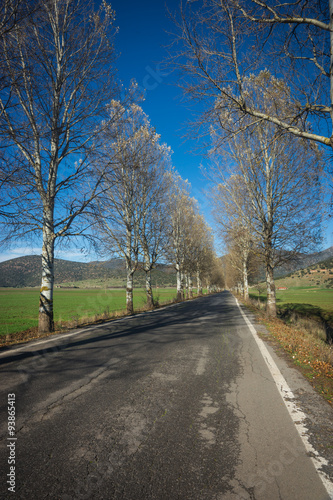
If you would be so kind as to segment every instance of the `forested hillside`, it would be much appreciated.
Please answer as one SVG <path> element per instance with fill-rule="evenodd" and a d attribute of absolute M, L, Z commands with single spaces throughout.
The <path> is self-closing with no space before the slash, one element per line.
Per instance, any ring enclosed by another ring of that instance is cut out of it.
<path fill-rule="evenodd" d="M 108 261 L 87 263 L 75 262 L 59 259 L 55 259 L 55 281 L 56 285 L 69 286 L 78 286 L 91 286 L 95 287 L 112 286 L 126 286 L 126 274 L 124 262 L 120 259 L 112 259 Z M 0 287 L 31 287 L 40 286 L 41 274 L 41 256 L 33 255 L 13 259 L 0 263 Z M 176 284 L 176 277 L 172 268 L 168 266 L 159 265 L 152 272 L 153 285 L 158 284 L 158 286 L 172 286 Z M 143 286 L 144 282 L 144 271 L 138 270 L 135 276 L 135 284 Z"/>

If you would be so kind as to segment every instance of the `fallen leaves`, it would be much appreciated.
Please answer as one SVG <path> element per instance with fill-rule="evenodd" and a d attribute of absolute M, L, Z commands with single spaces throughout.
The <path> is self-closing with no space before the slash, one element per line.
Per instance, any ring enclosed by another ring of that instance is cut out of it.
<path fill-rule="evenodd" d="M 317 391 L 321 393 L 329 403 L 333 405 L 333 346 L 327 344 L 309 333 L 297 328 L 287 325 L 281 320 L 277 318 L 267 318 L 261 311 L 257 310 L 255 312 L 258 322 L 263 323 L 266 327 L 270 334 L 289 355 L 290 359 L 297 365 L 302 372 L 310 381 Z"/>

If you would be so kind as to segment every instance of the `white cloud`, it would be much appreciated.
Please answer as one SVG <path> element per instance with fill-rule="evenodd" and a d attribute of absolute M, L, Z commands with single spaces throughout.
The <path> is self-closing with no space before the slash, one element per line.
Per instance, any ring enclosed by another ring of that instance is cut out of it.
<path fill-rule="evenodd" d="M 0 262 L 28 255 L 40 255 L 41 253 L 41 248 L 39 247 L 18 247 L 9 250 L 6 252 L 0 253 Z"/>
<path fill-rule="evenodd" d="M 71 261 L 84 262 L 89 262 L 93 260 L 98 260 L 98 257 L 94 254 L 86 254 L 74 249 L 70 249 L 66 250 L 55 250 L 55 258 L 57 258 Z M 6 252 L 0 253 L 0 262 L 2 262 L 16 258 L 29 255 L 41 255 L 41 247 L 18 247 L 9 250 Z"/>

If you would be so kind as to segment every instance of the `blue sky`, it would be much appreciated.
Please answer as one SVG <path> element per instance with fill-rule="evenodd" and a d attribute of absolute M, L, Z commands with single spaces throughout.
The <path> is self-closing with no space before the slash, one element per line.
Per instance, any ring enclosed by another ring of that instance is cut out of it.
<path fill-rule="evenodd" d="M 144 111 L 149 117 L 152 124 L 161 136 L 162 141 L 167 143 L 173 150 L 173 165 L 184 179 L 188 179 L 192 186 L 192 194 L 199 202 L 201 210 L 209 224 L 213 225 L 209 203 L 203 191 L 207 188 L 207 182 L 200 170 L 200 165 L 206 166 L 209 161 L 202 155 L 192 153 L 199 144 L 199 139 L 193 136 L 190 141 L 183 138 L 187 131 L 186 123 L 192 119 L 195 111 L 192 106 L 184 101 L 181 90 L 177 85 L 177 73 L 170 68 L 166 71 L 163 62 L 167 56 L 166 46 L 171 42 L 172 38 L 169 33 L 175 30 L 173 23 L 167 15 L 167 8 L 172 12 L 178 12 L 180 0 L 143 0 L 139 1 L 129 0 L 111 0 L 111 4 L 116 12 L 116 25 L 120 28 L 115 40 L 116 51 L 120 54 L 116 64 L 119 77 L 125 88 L 129 86 L 131 79 L 135 79 L 140 87 L 144 88 L 146 97 L 142 105 Z M 41 247 L 34 248 L 21 246 L 5 253 L 0 253 L 0 261 L 33 253 L 41 254 Z M 92 260 L 88 257 L 84 258 L 80 252 L 75 250 L 66 252 L 56 250 L 56 257 L 72 260 Z M 333 245 L 332 228 L 332 223 L 323 246 L 325 248 Z"/>
<path fill-rule="evenodd" d="M 129 86 L 131 79 L 135 78 L 140 88 L 145 88 L 145 100 L 141 105 L 150 118 L 152 124 L 161 136 L 162 141 L 167 143 L 173 150 L 173 164 L 180 174 L 191 182 L 194 196 L 204 205 L 203 208 L 207 214 L 207 207 L 202 192 L 202 188 L 205 183 L 204 177 L 198 168 L 202 162 L 205 166 L 206 158 L 194 153 L 199 141 L 194 136 L 191 140 L 183 138 L 187 131 L 186 123 L 193 117 L 194 110 L 190 103 L 186 103 L 182 95 L 182 91 L 177 85 L 177 73 L 170 67 L 166 67 L 164 63 L 168 55 L 166 47 L 172 40 L 171 31 L 175 31 L 174 24 L 167 14 L 167 9 L 174 13 L 179 10 L 179 0 L 143 0 L 139 2 L 128 0 L 115 0 L 111 3 L 116 12 L 116 25 L 120 27 L 116 39 L 116 48 L 120 54 L 117 64 L 119 76 L 125 87 Z"/>

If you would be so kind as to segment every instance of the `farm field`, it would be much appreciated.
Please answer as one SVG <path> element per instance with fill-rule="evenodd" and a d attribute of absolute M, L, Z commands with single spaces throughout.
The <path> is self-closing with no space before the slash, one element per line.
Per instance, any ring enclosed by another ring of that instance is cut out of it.
<path fill-rule="evenodd" d="M 333 311 L 333 289 L 324 289 L 308 287 L 305 288 L 301 287 L 296 287 L 286 290 L 277 290 L 277 296 L 278 304 L 281 305 L 288 303 L 307 303 L 312 305 L 317 306 L 329 311 Z"/>
<path fill-rule="evenodd" d="M 329 320 L 333 319 L 333 289 L 310 287 L 291 287 L 286 290 L 276 290 L 277 305 L 279 309 L 283 309 L 287 308 L 301 313 L 322 318 L 323 319 Z M 251 289 L 250 296 L 253 298 L 258 298 L 258 293 Z M 265 300 L 266 296 L 265 292 L 261 292 L 260 297 L 261 300 Z"/>
<path fill-rule="evenodd" d="M 95 315 L 100 315 L 106 312 L 111 313 L 125 310 L 126 301 L 125 296 L 125 289 L 112 289 L 55 289 L 54 294 L 54 317 L 56 323 L 70 321 L 74 323 L 78 321 L 82 318 L 90 318 L 94 319 Z M 0 335 L 4 335 L 19 332 L 31 328 L 36 327 L 38 323 L 38 312 L 39 288 L 0 288 Z M 176 294 L 175 288 L 161 288 L 157 290 L 153 290 L 154 297 L 161 303 L 173 300 Z M 145 304 L 146 300 L 144 289 L 134 289 L 134 309 L 142 308 Z"/>

